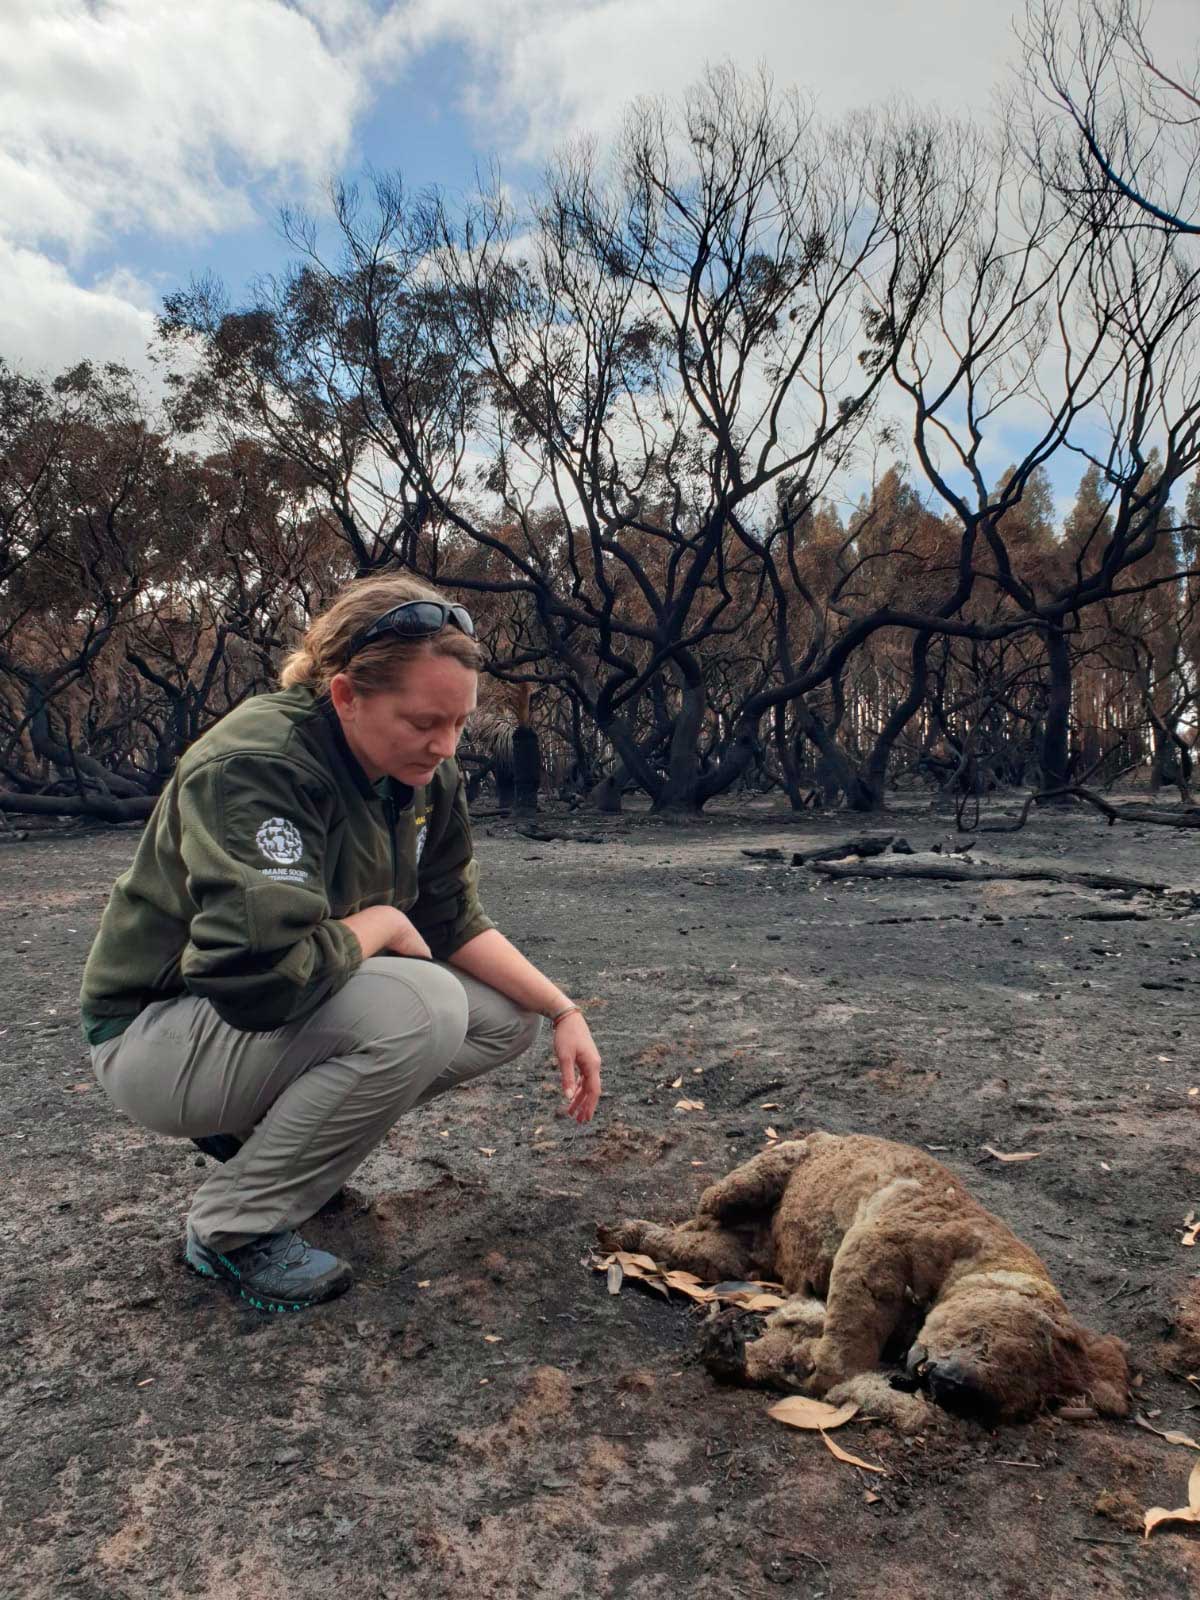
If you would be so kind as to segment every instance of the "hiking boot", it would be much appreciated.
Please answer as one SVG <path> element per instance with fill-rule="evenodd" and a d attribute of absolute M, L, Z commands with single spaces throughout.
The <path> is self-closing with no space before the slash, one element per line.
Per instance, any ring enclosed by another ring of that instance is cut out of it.
<path fill-rule="evenodd" d="M 220 1163 L 226 1163 L 241 1149 L 243 1141 L 231 1134 L 213 1134 L 215 1135 L 192 1138 L 191 1142 L 206 1155 Z"/>
<path fill-rule="evenodd" d="M 202 1243 L 189 1222 L 185 1254 L 187 1265 L 202 1276 L 217 1278 L 237 1288 L 241 1297 L 257 1309 L 269 1312 L 300 1311 L 341 1294 L 349 1288 L 354 1278 L 350 1266 L 336 1256 L 308 1245 L 295 1231 L 285 1230 L 261 1236 L 224 1253 Z"/>

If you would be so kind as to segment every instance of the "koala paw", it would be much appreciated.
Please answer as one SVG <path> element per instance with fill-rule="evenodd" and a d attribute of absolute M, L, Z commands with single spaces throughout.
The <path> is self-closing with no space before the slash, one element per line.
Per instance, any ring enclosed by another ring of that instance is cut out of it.
<path fill-rule="evenodd" d="M 756 1331 L 756 1322 L 753 1316 L 734 1308 L 718 1313 L 702 1325 L 698 1355 L 700 1360 L 714 1378 L 721 1382 L 741 1384 L 746 1382 L 746 1352 L 747 1334 Z"/>
<path fill-rule="evenodd" d="M 637 1220 L 629 1220 L 611 1224 L 598 1224 L 596 1228 L 597 1240 L 603 1249 L 611 1251 L 621 1250 L 632 1252 L 637 1251 L 640 1247 L 644 1223 Z"/>

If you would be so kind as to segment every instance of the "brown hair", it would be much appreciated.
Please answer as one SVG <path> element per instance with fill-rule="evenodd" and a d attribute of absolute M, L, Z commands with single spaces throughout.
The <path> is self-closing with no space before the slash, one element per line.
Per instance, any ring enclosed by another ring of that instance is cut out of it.
<path fill-rule="evenodd" d="M 394 689 L 400 684 L 405 666 L 424 655 L 448 657 L 477 672 L 482 668 L 482 653 L 477 642 L 450 623 L 435 635 L 414 641 L 391 636 L 379 639 L 348 659 L 352 639 L 387 611 L 406 601 L 422 599 L 444 601 L 448 598 L 431 585 L 402 574 L 386 574 L 356 580 L 341 590 L 328 607 L 311 622 L 298 647 L 287 657 L 280 674 L 281 688 L 304 685 L 318 695 L 325 694 L 334 675 L 344 672 L 358 694 L 368 695 Z"/>

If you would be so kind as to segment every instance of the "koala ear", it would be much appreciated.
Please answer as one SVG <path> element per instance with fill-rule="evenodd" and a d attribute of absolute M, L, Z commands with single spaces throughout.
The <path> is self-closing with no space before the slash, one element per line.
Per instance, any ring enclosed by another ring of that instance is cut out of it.
<path fill-rule="evenodd" d="M 1120 1417 L 1127 1415 L 1129 1410 L 1129 1379 L 1125 1345 L 1116 1337 L 1098 1334 L 1072 1322 L 1056 1339 L 1056 1348 L 1059 1397 L 1086 1396 L 1101 1414 Z"/>
<path fill-rule="evenodd" d="M 1085 1329 L 1082 1333 L 1088 1361 L 1092 1371 L 1091 1396 L 1096 1408 L 1106 1415 L 1121 1417 L 1128 1415 L 1130 1405 L 1127 1348 L 1123 1341 L 1113 1336 L 1099 1335 Z"/>

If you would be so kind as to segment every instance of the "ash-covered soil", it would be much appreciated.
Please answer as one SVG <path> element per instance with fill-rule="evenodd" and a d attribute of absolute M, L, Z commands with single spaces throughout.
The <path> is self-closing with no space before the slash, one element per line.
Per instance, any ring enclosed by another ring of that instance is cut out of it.
<path fill-rule="evenodd" d="M 238 1597 L 620 1597 L 835 1596 L 885 1600 L 925 1597 L 1193 1596 L 1200 1591 L 1200 1529 L 1164 1529 L 1141 1541 L 1141 1510 L 1183 1504 L 1196 1453 L 1129 1424 L 1045 1420 L 992 1433 L 959 1421 L 912 1440 L 856 1421 L 837 1439 L 890 1474 L 870 1477 L 767 1418 L 765 1395 L 717 1388 L 692 1358 L 696 1313 L 628 1284 L 617 1297 L 587 1264 L 597 1219 L 683 1216 L 707 1181 L 761 1147 L 767 1131 L 868 1131 L 929 1146 L 1043 1255 L 1080 1318 L 1128 1339 L 1139 1375 L 1138 1406 L 1158 1427 L 1200 1436 L 1195 1299 L 1200 1250 L 1183 1247 L 1184 1217 L 1200 1207 L 1199 918 L 1194 900 L 1033 883 L 833 882 L 788 864 L 790 853 L 868 830 L 858 821 L 797 819 L 763 804 L 687 822 L 549 814 L 540 823 L 570 839 L 531 840 L 512 818 L 476 824 L 485 905 L 518 945 L 586 1005 L 605 1060 L 605 1098 L 588 1129 L 564 1120 L 548 1047 L 399 1123 L 339 1209 L 313 1220 L 308 1236 L 349 1256 L 360 1276 L 349 1296 L 305 1316 L 266 1318 L 182 1270 L 179 1246 L 198 1156 L 121 1119 L 97 1091 L 76 1026 L 77 977 L 112 879 L 132 857 L 135 833 L 46 831 L 0 843 L 1 1340 L 4 1447 L 0 1595 L 18 1597 Z M 1200 891 L 1200 835 L 1073 814 L 976 840 L 988 858 L 1118 871 Z M 955 844 L 952 821 L 915 802 L 871 830 L 901 831 L 916 848 Z M 1002 1165 L 981 1146 L 1037 1157 Z M 776 846 L 782 862 L 745 855 Z"/>

